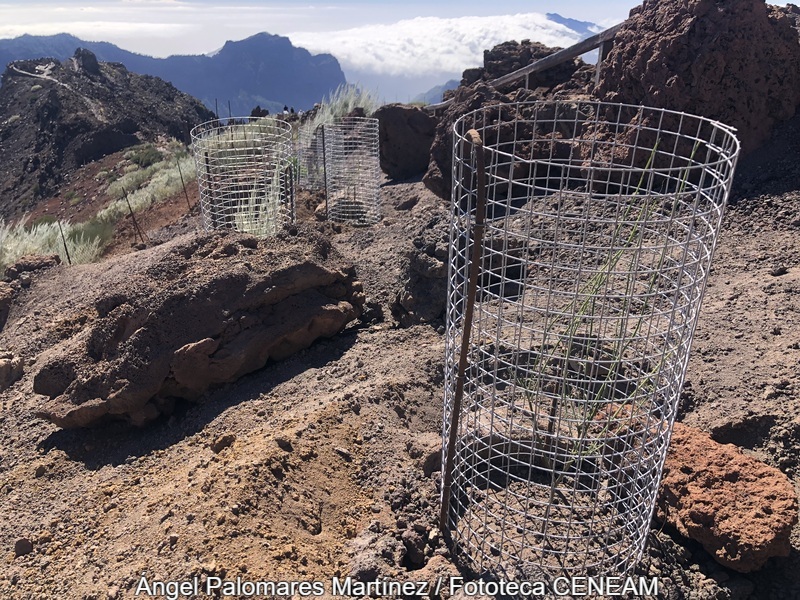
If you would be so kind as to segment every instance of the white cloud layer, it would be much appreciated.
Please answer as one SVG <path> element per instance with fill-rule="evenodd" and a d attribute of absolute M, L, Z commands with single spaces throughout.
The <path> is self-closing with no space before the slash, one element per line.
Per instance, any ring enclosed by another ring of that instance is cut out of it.
<path fill-rule="evenodd" d="M 579 35 L 562 25 L 549 21 L 545 15 L 536 13 L 503 16 L 446 18 L 424 17 L 404 20 L 388 25 L 371 25 L 321 34 L 317 32 L 302 32 L 288 34 L 294 45 L 303 47 L 312 52 L 328 52 L 337 57 L 345 71 L 349 70 L 386 75 L 413 75 L 459 73 L 465 68 L 482 65 L 484 50 L 505 41 L 531 39 L 549 46 L 567 46 L 579 41 Z"/>

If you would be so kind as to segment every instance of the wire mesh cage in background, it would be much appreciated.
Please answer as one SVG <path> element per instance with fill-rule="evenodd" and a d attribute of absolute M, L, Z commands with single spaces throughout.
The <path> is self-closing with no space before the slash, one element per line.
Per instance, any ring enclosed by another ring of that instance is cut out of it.
<path fill-rule="evenodd" d="M 281 119 L 270 117 L 257 118 L 245 117 L 223 121 L 216 120 L 199 125 L 192 130 L 192 144 L 199 184 L 202 219 L 206 230 L 228 228 L 262 237 L 273 235 L 294 218 L 292 168 L 293 149 L 290 124 Z"/>
<path fill-rule="evenodd" d="M 297 154 L 298 164 L 298 184 L 308 190 L 322 190 L 325 184 L 324 177 L 324 165 L 323 136 L 321 127 L 316 126 L 311 122 L 300 126 L 298 134 Z"/>
<path fill-rule="evenodd" d="M 325 124 L 322 128 L 324 155 L 326 198 L 328 218 L 334 221 L 360 225 L 370 225 L 378 222 L 380 218 L 380 204 L 379 128 L 378 119 L 362 117 L 344 117 L 331 124 Z"/>
<path fill-rule="evenodd" d="M 589 102 L 503 104 L 463 115 L 454 125 L 453 205 L 447 316 L 442 521 L 460 560 L 471 570 L 507 579 L 546 580 L 558 577 L 625 575 L 641 560 L 710 263 L 739 148 L 732 129 L 708 119 L 658 109 Z M 483 195 L 486 208 L 475 208 Z"/>

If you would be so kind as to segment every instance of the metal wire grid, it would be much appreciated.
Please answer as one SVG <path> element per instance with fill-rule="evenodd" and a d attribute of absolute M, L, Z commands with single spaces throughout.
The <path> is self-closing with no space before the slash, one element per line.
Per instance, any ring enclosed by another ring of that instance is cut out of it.
<path fill-rule="evenodd" d="M 285 121 L 274 117 L 254 118 L 229 119 L 226 123 L 216 120 L 199 125 L 191 131 L 192 143 L 198 177 L 203 225 L 206 230 L 229 228 L 263 237 L 273 235 L 286 223 L 294 220 L 291 125 Z"/>
<path fill-rule="evenodd" d="M 298 180 L 300 185 L 309 190 L 322 190 L 325 184 L 324 171 L 323 130 L 309 122 L 299 128 L 297 153 L 298 163 Z"/>
<path fill-rule="evenodd" d="M 324 150 L 326 196 L 328 219 L 339 222 L 346 222 L 357 225 L 369 225 L 377 223 L 380 219 L 379 121 L 373 118 L 355 117 L 345 117 L 322 127 Z"/>
<path fill-rule="evenodd" d="M 722 124 L 690 115 L 634 106 L 583 102 L 504 105 L 477 110 L 459 119 L 454 126 L 454 176 L 447 320 L 444 439 L 448 440 L 456 403 L 455 445 L 449 474 L 446 442 L 443 479 L 453 478 L 442 512 L 457 555 L 473 571 L 514 579 L 626 574 L 641 559 L 710 263 L 739 148 L 732 130 Z M 468 276 L 473 242 L 482 244 L 462 399 L 455 403 L 458 365 L 468 298 Z M 486 226 L 483 240 L 473 241 L 477 185 L 476 152 L 484 152 L 486 163 Z M 486 149 L 466 141 L 468 130 L 478 131 Z"/>

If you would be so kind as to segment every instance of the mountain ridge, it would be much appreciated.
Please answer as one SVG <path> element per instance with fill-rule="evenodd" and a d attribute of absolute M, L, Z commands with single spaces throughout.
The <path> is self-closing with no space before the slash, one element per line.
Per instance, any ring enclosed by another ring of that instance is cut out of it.
<path fill-rule="evenodd" d="M 329 54 L 312 54 L 303 48 L 295 47 L 287 37 L 262 32 L 239 41 L 229 41 L 212 55 L 174 55 L 164 58 L 158 58 L 125 50 L 109 42 L 86 41 L 67 33 L 44 36 L 25 34 L 16 38 L 0 40 L 0 64 L 5 65 L 13 61 L 50 58 L 62 61 L 70 58 L 78 47 L 85 48 L 96 54 L 98 61 L 123 64 L 132 73 L 155 76 L 175 85 L 178 89 L 199 99 L 210 109 L 229 105 L 234 116 L 249 114 L 256 104 L 273 111 L 281 110 L 285 104 L 306 110 L 346 81 L 336 57 Z"/>
<path fill-rule="evenodd" d="M 191 127 L 214 118 L 213 113 L 194 98 L 157 77 L 133 73 L 120 63 L 99 62 L 90 50 L 80 49 L 64 62 L 50 58 L 14 61 L 3 74 L 0 90 L 0 163 L 4 167 L 0 172 L 0 217 L 17 217 L 34 207 L 41 198 L 54 195 L 71 171 L 98 158 L 141 143 L 173 138 L 186 142 Z"/>

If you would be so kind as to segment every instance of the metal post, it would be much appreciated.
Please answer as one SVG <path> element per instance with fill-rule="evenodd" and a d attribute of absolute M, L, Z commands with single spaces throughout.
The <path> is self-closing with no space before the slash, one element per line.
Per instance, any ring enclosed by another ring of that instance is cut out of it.
<path fill-rule="evenodd" d="M 452 483 L 452 473 L 458 426 L 464 390 L 464 383 L 469 347 L 477 285 L 481 262 L 483 241 L 485 226 L 486 196 L 486 181 L 485 152 L 482 139 L 476 130 L 472 129 L 467 132 L 466 137 L 472 144 L 476 159 L 477 180 L 475 221 L 472 236 L 472 249 L 462 338 L 451 418 L 442 488 L 442 504 L 440 516 L 440 530 L 446 534 L 449 530 L 447 523 Z"/>

